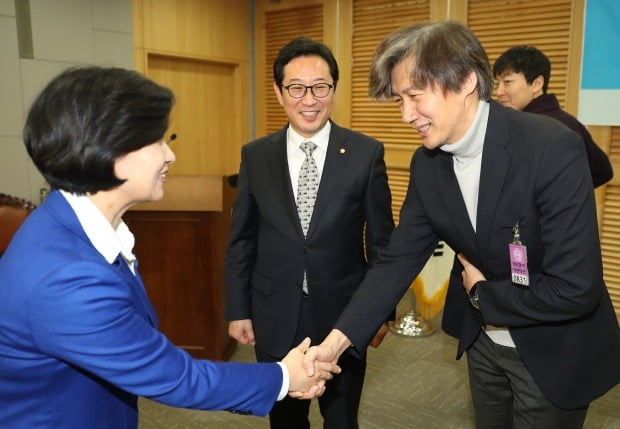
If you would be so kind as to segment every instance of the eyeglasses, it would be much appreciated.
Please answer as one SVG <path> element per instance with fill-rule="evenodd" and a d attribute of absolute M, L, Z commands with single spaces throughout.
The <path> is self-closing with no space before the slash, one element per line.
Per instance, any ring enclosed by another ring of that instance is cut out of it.
<path fill-rule="evenodd" d="M 322 83 L 318 83 L 311 86 L 307 86 L 300 84 L 291 84 L 286 86 L 282 86 L 282 88 L 286 89 L 292 98 L 303 98 L 307 93 L 308 88 L 314 97 L 318 98 L 322 98 L 326 97 L 334 86 L 333 84 Z"/>

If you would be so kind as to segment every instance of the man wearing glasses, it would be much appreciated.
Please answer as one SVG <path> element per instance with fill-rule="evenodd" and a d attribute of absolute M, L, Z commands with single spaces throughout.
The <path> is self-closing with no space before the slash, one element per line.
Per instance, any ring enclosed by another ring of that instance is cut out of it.
<path fill-rule="evenodd" d="M 288 118 L 288 124 L 279 131 L 243 146 L 226 263 L 227 311 L 229 335 L 241 343 L 255 345 L 257 361 L 278 361 L 303 338 L 310 337 L 317 344 L 327 334 L 381 250 L 387 243 L 394 225 L 391 212 L 391 196 L 387 181 L 383 144 L 374 139 L 341 127 L 329 120 L 339 75 L 337 62 L 329 48 L 321 43 L 302 37 L 293 40 L 280 50 L 273 64 L 274 91 Z M 358 428 L 357 416 L 367 361 L 351 357 L 340 358 L 341 373 L 328 383 L 325 394 L 318 399 L 325 428 Z M 276 404 L 270 414 L 271 428 L 309 428 L 309 400 L 284 399 Z M 385 322 L 375 337 L 375 345 L 379 344 L 388 329 Z"/>

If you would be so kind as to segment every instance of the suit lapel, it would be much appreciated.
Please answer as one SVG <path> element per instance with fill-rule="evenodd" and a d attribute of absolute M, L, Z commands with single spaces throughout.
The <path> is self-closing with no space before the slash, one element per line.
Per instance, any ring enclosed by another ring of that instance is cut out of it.
<path fill-rule="evenodd" d="M 477 213 L 477 237 L 479 249 L 485 249 L 491 236 L 491 228 L 492 222 L 510 164 L 510 156 L 506 149 L 508 138 L 506 131 L 507 125 L 503 116 L 497 117 L 499 113 L 497 106 L 491 103 L 487 130 L 486 130 L 481 169 Z"/>
<path fill-rule="evenodd" d="M 476 248 L 475 244 L 476 240 L 475 232 L 471 224 L 464 201 L 453 167 L 453 157 L 449 154 L 441 152 L 436 155 L 439 157 L 439 163 L 437 171 L 437 177 L 438 189 L 440 197 L 447 208 L 448 213 L 456 227 L 457 231 L 461 238 L 458 242 L 465 244 L 466 248 L 457 249 L 467 254 L 472 254 Z"/>
<path fill-rule="evenodd" d="M 310 237 L 318 227 L 323 213 L 334 191 L 338 188 L 340 179 L 343 172 L 348 161 L 352 146 L 347 133 L 341 128 L 332 122 L 325 162 L 317 195 L 307 236 Z"/>
<path fill-rule="evenodd" d="M 279 195 L 278 200 L 282 202 L 287 215 L 291 223 L 299 235 L 303 237 L 303 232 L 300 223 L 293 191 L 291 183 L 290 174 L 288 166 L 286 132 L 288 125 L 281 130 L 273 135 L 270 140 L 270 144 L 267 147 L 265 155 L 268 168 L 272 175 L 275 190 Z"/>
<path fill-rule="evenodd" d="M 510 156 L 506 150 L 506 146 L 508 142 L 507 125 L 496 104 L 491 102 L 487 129 L 485 135 L 481 167 L 475 232 L 471 224 L 453 167 L 452 157 L 445 154 L 441 154 L 437 176 L 439 191 L 444 202 L 467 247 L 459 250 L 466 253 L 472 263 L 482 269 L 484 268 L 484 261 L 482 257 L 482 250 L 488 247 L 488 242 L 491 238 L 492 222 L 510 164 Z"/>
<path fill-rule="evenodd" d="M 131 272 L 127 266 L 127 264 L 123 261 L 126 271 L 131 277 L 132 281 L 134 285 L 134 293 L 142 306 L 146 314 L 147 318 L 156 329 L 158 325 L 158 319 L 155 311 L 150 300 L 146 294 L 146 290 L 138 269 L 138 261 L 135 262 L 135 276 Z"/>
<path fill-rule="evenodd" d="M 147 320 L 153 327 L 157 327 L 158 320 L 153 307 L 147 295 L 141 278 L 138 273 L 137 261 L 136 264 L 136 275 L 134 275 L 123 258 L 121 254 L 119 254 L 111 265 L 125 280 L 131 292 L 134 306 L 137 312 Z"/>

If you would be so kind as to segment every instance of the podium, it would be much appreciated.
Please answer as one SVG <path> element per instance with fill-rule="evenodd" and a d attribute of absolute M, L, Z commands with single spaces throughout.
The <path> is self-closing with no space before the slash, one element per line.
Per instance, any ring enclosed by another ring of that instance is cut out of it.
<path fill-rule="evenodd" d="M 235 191 L 224 176 L 168 176 L 165 186 L 165 196 L 161 201 L 137 205 L 125 213 L 123 218 L 137 239 L 134 251 L 138 260 L 138 269 L 143 279 L 149 297 L 159 318 L 159 330 L 165 334 L 173 344 L 184 349 L 196 358 L 216 360 L 229 360 L 237 343 L 227 335 L 228 324 L 224 318 L 224 259 L 227 243 Z"/>

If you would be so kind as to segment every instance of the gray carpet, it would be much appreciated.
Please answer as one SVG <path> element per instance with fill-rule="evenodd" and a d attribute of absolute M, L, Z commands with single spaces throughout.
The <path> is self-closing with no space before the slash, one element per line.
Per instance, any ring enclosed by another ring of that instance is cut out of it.
<path fill-rule="evenodd" d="M 367 376 L 359 416 L 361 429 L 465 429 L 474 428 L 465 359 L 455 361 L 456 340 L 438 331 L 429 336 L 419 338 L 403 337 L 390 333 L 379 348 L 369 350 Z M 140 429 L 199 429 L 211 428 L 218 429 L 269 429 L 268 420 L 264 418 L 234 415 L 227 412 L 205 412 L 172 408 L 144 399 L 140 399 Z M 620 429 L 620 385 L 616 387 L 591 405 L 585 425 L 585 429 Z M 249 362 L 254 360 L 253 348 L 239 345 L 231 360 Z M 311 407 L 311 422 L 313 428 L 322 428 L 322 420 L 315 400 Z M 432 324 L 437 327 L 438 321 L 433 319 Z"/>

